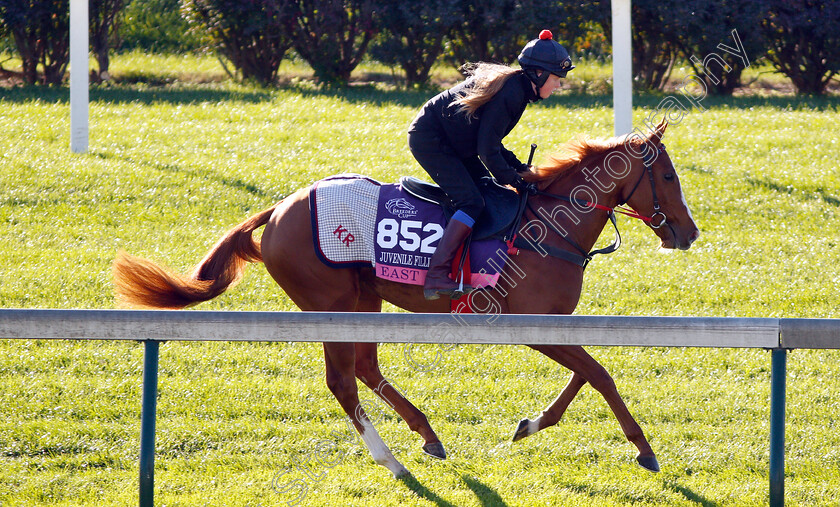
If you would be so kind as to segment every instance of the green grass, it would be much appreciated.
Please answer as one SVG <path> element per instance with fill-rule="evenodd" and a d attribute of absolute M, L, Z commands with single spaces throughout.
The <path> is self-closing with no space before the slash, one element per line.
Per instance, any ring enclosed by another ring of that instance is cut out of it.
<path fill-rule="evenodd" d="M 427 414 L 451 455 L 445 463 L 425 458 L 418 440 L 392 412 L 385 411 L 377 427 L 398 458 L 414 473 L 414 479 L 396 482 L 347 431 L 340 408 L 324 385 L 321 347 L 317 344 L 172 343 L 162 344 L 157 440 L 156 497 L 158 505 L 284 505 L 290 498 L 271 489 L 272 478 L 305 480 L 308 490 L 302 505 L 531 506 L 766 505 L 768 487 L 769 353 L 756 350 L 596 348 L 590 352 L 607 367 L 659 456 L 664 471 L 657 476 L 640 470 L 605 402 L 587 386 L 558 426 L 512 445 L 508 440 L 518 419 L 537 414 L 561 391 L 569 372 L 521 346 L 458 346 L 431 373 L 412 371 L 398 344 L 380 346 L 382 369 Z M 109 263 L 120 248 L 186 271 L 227 228 L 314 180 L 343 171 L 361 172 L 388 182 L 404 174 L 424 176 L 406 147 L 405 128 L 430 92 L 407 92 L 380 86 L 359 86 L 343 92 L 319 90 L 301 80 L 274 91 L 196 77 L 224 73 L 205 59 L 185 63 L 182 73 L 171 70 L 171 56 L 147 61 L 133 54 L 113 63 L 117 77 L 153 68 L 171 84 L 139 79 L 92 90 L 89 154 L 70 154 L 67 89 L 0 89 L 2 143 L 0 173 L 0 307 L 113 308 Z M 702 235 L 690 252 L 658 253 L 658 241 L 640 222 L 622 219 L 623 248 L 590 264 L 578 314 L 838 318 L 840 176 L 836 168 L 838 98 L 748 97 L 707 100 L 708 112 L 694 111 L 668 130 L 665 140 Z M 0 505 L 136 505 L 142 348 L 139 344 L 0 340 Z M 787 505 L 837 505 L 840 501 L 840 439 L 838 435 L 840 356 L 834 351 L 793 351 L 788 364 Z M 538 158 L 580 131 L 599 136 L 612 134 L 610 96 L 564 93 L 529 109 L 505 145 L 523 155 L 532 141 L 539 144 Z M 295 310 L 261 266 L 252 266 L 240 286 L 200 309 Z M 664 96 L 636 96 L 636 123 L 649 115 Z M 317 463 L 314 450 L 331 441 L 334 468 Z M 294 464 L 307 464 L 317 481 L 306 477 Z"/>

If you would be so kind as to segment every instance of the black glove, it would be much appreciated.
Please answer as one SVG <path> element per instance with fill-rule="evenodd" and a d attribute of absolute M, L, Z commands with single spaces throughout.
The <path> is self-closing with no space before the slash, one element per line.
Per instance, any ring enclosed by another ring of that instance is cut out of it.
<path fill-rule="evenodd" d="M 515 178 L 511 185 L 521 193 L 536 194 L 537 188 L 535 183 L 528 182 L 523 179 L 519 174 L 516 174 Z"/>

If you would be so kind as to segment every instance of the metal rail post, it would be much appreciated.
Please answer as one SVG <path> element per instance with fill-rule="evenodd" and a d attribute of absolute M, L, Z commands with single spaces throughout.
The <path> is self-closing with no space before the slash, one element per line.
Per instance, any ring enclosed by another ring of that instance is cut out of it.
<path fill-rule="evenodd" d="M 769 507 L 782 507 L 784 503 L 785 457 L 785 407 L 786 385 L 786 367 L 787 349 L 778 348 L 772 350 L 771 365 L 771 394 L 770 447 L 769 480 L 770 491 L 769 498 Z"/>
<path fill-rule="evenodd" d="M 70 52 L 70 146 L 72 153 L 87 153 L 89 143 L 89 78 L 88 74 L 89 46 L 89 5 L 87 0 L 71 0 L 69 8 L 70 12 L 70 28 L 69 32 Z"/>
<path fill-rule="evenodd" d="M 154 507 L 154 464 L 156 405 L 158 377 L 159 347 L 159 341 L 147 340 L 144 345 L 143 389 L 142 394 L 141 425 L 139 467 L 139 507 Z"/>

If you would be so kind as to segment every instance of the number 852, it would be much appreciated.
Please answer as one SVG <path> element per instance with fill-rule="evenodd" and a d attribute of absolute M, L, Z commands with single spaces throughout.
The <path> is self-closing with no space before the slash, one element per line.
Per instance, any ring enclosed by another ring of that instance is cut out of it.
<path fill-rule="evenodd" d="M 436 223 L 428 223 L 424 225 L 422 222 L 414 220 L 404 220 L 400 222 L 391 218 L 386 218 L 379 222 L 377 228 L 376 242 L 381 248 L 391 249 L 398 245 L 404 250 L 411 252 L 419 251 L 426 254 L 431 254 L 435 251 L 434 243 L 443 236 L 443 227 Z"/>

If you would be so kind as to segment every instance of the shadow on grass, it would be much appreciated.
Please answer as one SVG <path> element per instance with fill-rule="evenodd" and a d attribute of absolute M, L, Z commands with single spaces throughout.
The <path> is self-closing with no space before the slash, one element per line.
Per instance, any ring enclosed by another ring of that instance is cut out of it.
<path fill-rule="evenodd" d="M 692 172 L 697 174 L 710 175 L 714 175 L 714 171 L 712 169 L 695 164 L 681 164 L 676 166 L 678 171 L 685 171 Z"/>
<path fill-rule="evenodd" d="M 427 488 L 422 484 L 412 475 L 408 475 L 408 476 L 397 479 L 405 485 L 405 486 L 419 497 L 429 501 L 440 507 L 456 507 L 455 505 L 442 498 Z"/>
<path fill-rule="evenodd" d="M 565 480 L 560 483 L 563 491 L 592 499 L 598 499 L 602 503 L 610 502 L 610 504 L 631 505 L 639 504 L 652 505 L 661 503 L 662 499 L 657 493 L 653 491 L 646 493 L 635 492 L 627 489 L 624 484 L 610 485 L 601 483 L 597 480 L 589 482 L 578 482 L 570 480 Z M 689 489 L 685 491 L 691 493 Z"/>
<path fill-rule="evenodd" d="M 473 491 L 479 501 L 480 505 L 484 507 L 507 507 L 507 504 L 496 491 L 484 484 L 474 477 L 463 475 L 461 478 L 468 488 Z M 430 490 L 418 481 L 413 475 L 410 475 L 399 479 L 405 486 L 419 497 L 429 501 L 440 507 L 457 507 Z"/>
<path fill-rule="evenodd" d="M 230 82 L 195 84 L 171 83 L 167 81 L 158 82 L 122 84 L 95 85 L 90 88 L 90 101 L 103 103 L 184 104 L 207 102 L 236 102 L 257 103 L 269 101 L 276 97 L 276 91 L 292 91 L 306 97 L 328 97 L 339 98 L 348 102 L 381 105 L 394 105 L 418 108 L 441 90 L 436 88 L 418 89 L 383 88 L 376 83 L 365 83 L 342 88 L 318 87 L 307 82 L 285 84 L 272 88 L 254 86 L 232 89 Z M 769 107 L 784 110 L 799 110 L 832 111 L 840 109 L 840 96 L 779 96 L 773 97 L 751 96 L 728 97 L 708 96 L 702 100 L 703 106 L 709 108 L 724 107 L 732 109 L 748 109 L 756 107 Z M 49 103 L 69 103 L 69 87 L 22 86 L 10 88 L 0 89 L 0 101 L 19 103 L 31 102 L 36 100 Z M 612 94 L 564 93 L 539 102 L 537 107 L 554 108 L 587 108 L 612 107 Z M 653 111 L 667 95 L 682 99 L 679 94 L 645 93 L 633 95 L 633 107 Z"/>
<path fill-rule="evenodd" d="M 840 198 L 832 194 L 837 192 L 832 189 L 831 193 L 822 187 L 802 189 L 794 187 L 790 185 L 785 185 L 768 178 L 755 178 L 749 177 L 745 180 L 752 186 L 758 188 L 763 188 L 777 193 L 790 195 L 801 200 L 810 200 L 813 194 L 827 204 L 836 207 L 840 206 Z"/>
<path fill-rule="evenodd" d="M 703 507 L 718 507 L 720 504 L 709 500 L 690 489 L 675 482 L 671 481 L 666 481 L 664 485 L 675 492 L 683 495 L 687 500 Z"/>
<path fill-rule="evenodd" d="M 91 87 L 89 93 L 90 102 L 113 104 L 135 103 L 144 105 L 155 104 L 184 104 L 210 102 L 235 102 L 258 103 L 271 100 L 272 94 L 271 90 L 248 89 L 237 90 L 226 89 L 222 86 L 205 87 L 201 86 L 182 87 L 166 86 L 131 86 Z M 24 86 L 7 89 L 0 89 L 0 101 L 22 103 L 37 101 L 56 104 L 69 103 L 69 87 Z"/>
<path fill-rule="evenodd" d="M 371 85 L 363 85 L 346 88 L 286 88 L 298 92 L 305 97 L 322 97 L 337 98 L 353 104 L 372 104 L 377 106 L 390 105 L 409 107 L 417 110 L 429 99 L 439 92 L 435 90 L 384 90 Z"/>
<path fill-rule="evenodd" d="M 757 107 L 768 107 L 776 109 L 787 110 L 837 111 L 840 107 L 840 96 L 774 96 L 770 97 L 760 96 L 715 96 L 709 95 L 700 102 L 703 106 L 710 109 L 719 108 L 725 108 L 741 110 L 747 110 Z M 633 107 L 653 112 L 665 97 L 673 97 L 679 100 L 686 108 L 690 104 L 680 93 L 647 93 L 645 94 L 633 94 Z M 610 97 L 609 106 L 613 102 Z"/>
<path fill-rule="evenodd" d="M 483 507 L 507 507 L 507 505 L 500 495 L 493 489 L 480 482 L 479 480 L 473 477 L 465 475 L 461 477 L 464 482 L 474 493 Z"/>
<path fill-rule="evenodd" d="M 242 191 L 263 199 L 274 199 L 278 200 L 285 196 L 280 196 L 272 195 L 255 183 L 242 180 L 238 178 L 230 178 L 223 176 L 211 171 L 201 171 L 193 169 L 187 169 L 175 164 L 156 162 L 145 160 L 141 160 L 130 157 L 103 152 L 95 151 L 90 154 L 105 160 L 112 159 L 117 159 L 133 165 L 144 166 L 160 172 L 192 174 L 200 176 L 205 179 L 212 180 L 224 186 L 235 190 Z"/>

